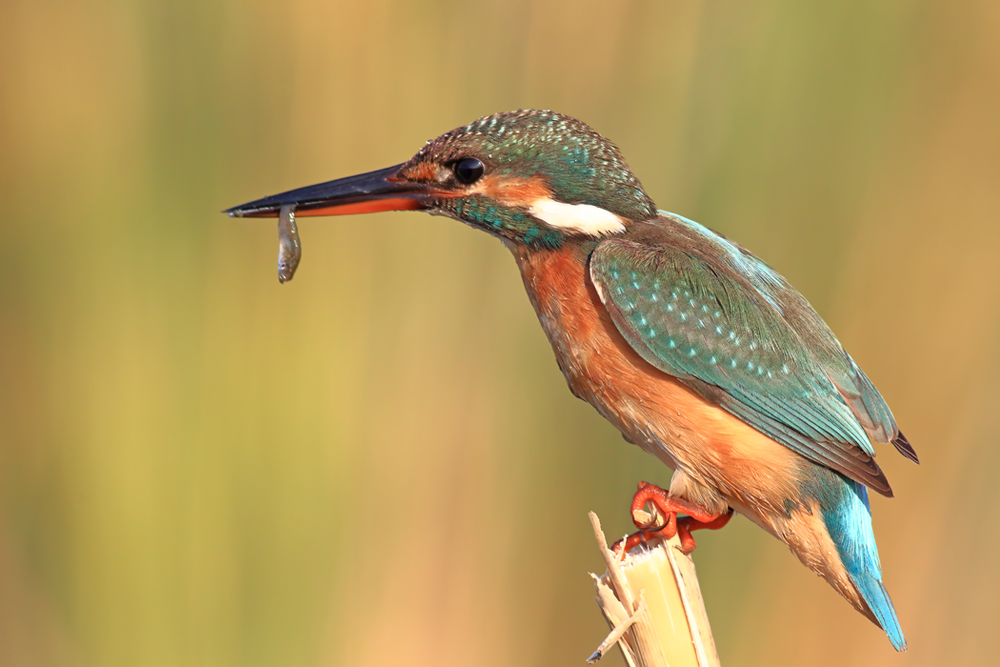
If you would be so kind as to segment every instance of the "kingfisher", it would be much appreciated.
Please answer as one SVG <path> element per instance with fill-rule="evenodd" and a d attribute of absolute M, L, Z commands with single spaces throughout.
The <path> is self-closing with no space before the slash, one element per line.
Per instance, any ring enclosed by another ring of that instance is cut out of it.
<path fill-rule="evenodd" d="M 891 486 L 876 460 L 875 444 L 890 444 L 913 463 L 919 460 L 882 396 L 808 301 L 769 265 L 733 241 L 685 217 L 658 209 L 627 165 L 618 148 L 585 123 L 554 111 L 524 109 L 486 116 L 429 141 L 408 161 L 383 169 L 284 192 L 226 210 L 233 217 L 274 217 L 293 208 L 299 216 L 341 215 L 413 209 L 453 218 L 498 238 L 513 254 L 530 300 L 572 393 L 590 404 L 632 442 L 674 470 L 667 489 L 643 482 L 632 499 L 632 515 L 639 531 L 616 547 L 626 550 L 653 537 L 679 535 L 685 552 L 696 547 L 690 531 L 722 528 L 735 511 L 785 543 L 794 554 L 885 633 L 897 651 L 907 646 L 883 578 L 871 520 L 869 490 L 892 498 Z M 656 526 L 637 511 L 648 504 L 656 509 Z"/>

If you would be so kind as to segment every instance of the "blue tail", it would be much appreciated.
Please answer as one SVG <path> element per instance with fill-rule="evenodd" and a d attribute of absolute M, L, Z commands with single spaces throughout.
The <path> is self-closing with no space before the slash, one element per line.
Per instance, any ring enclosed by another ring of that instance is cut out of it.
<path fill-rule="evenodd" d="M 838 475 L 839 487 L 835 493 L 826 494 L 821 506 L 824 521 L 848 574 L 880 625 L 897 651 L 906 651 L 906 642 L 891 600 L 882 582 L 881 567 L 871 523 L 871 516 L 867 490 L 865 486 Z"/>

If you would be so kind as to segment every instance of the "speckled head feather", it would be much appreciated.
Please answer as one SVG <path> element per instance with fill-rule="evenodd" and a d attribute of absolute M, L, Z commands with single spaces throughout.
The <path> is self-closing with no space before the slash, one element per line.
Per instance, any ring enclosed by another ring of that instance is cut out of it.
<path fill-rule="evenodd" d="M 455 217 L 505 238 L 530 244 L 559 245 L 563 237 L 586 230 L 596 236 L 623 230 L 629 223 L 655 218 L 657 209 L 623 159 L 617 147 L 581 121 L 556 112 L 537 110 L 519 110 L 488 115 L 430 141 L 398 171 L 402 178 L 454 186 L 453 166 L 465 158 L 477 158 L 485 167 L 482 179 L 468 188 L 467 196 L 441 200 L 438 212 Z M 585 217 L 591 225 L 566 223 L 568 216 Z"/>

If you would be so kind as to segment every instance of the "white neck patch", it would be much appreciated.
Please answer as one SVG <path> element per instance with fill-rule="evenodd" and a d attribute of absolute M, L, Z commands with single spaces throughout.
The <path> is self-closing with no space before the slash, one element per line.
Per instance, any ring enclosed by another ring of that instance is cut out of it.
<path fill-rule="evenodd" d="M 625 224 L 621 217 L 605 209 L 596 206 L 585 204 L 570 204 L 559 202 L 547 197 L 543 197 L 534 201 L 529 210 L 532 215 L 554 228 L 574 231 L 597 237 L 625 231 Z"/>

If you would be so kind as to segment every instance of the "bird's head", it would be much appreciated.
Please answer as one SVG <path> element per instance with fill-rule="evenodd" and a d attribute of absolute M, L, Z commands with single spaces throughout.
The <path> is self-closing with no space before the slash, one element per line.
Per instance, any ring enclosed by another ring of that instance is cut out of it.
<path fill-rule="evenodd" d="M 557 247 L 571 236 L 600 237 L 623 232 L 629 223 L 654 218 L 657 209 L 614 145 L 581 121 L 552 111 L 520 110 L 489 115 L 428 142 L 417 154 L 401 165 L 282 193 L 229 209 L 229 215 L 254 217 L 275 216 L 283 205 L 295 205 L 297 216 L 336 215 L 393 210 L 421 210 L 452 217 L 515 243 L 543 247 Z"/>

